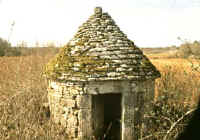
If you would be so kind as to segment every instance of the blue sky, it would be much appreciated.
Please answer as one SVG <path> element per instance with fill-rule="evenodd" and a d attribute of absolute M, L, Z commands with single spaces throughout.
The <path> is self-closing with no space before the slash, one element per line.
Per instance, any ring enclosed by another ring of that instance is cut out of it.
<path fill-rule="evenodd" d="M 7 39 L 10 33 L 11 24 L 15 21 L 15 25 L 12 33 L 10 37 L 10 40 L 13 45 L 24 41 L 31 45 L 37 42 L 43 43 L 50 42 L 61 43 L 63 44 L 72 38 L 81 24 L 86 21 L 93 12 L 94 7 L 101 6 L 104 12 L 107 12 L 111 15 L 123 32 L 127 34 L 128 38 L 134 41 L 137 46 L 142 47 L 159 47 L 164 46 L 177 45 L 181 43 L 177 38 L 178 37 L 189 40 L 189 41 L 200 40 L 200 20 L 199 16 L 200 10 L 200 0 L 120 0 L 104 0 L 106 1 L 98 0 L 97 1 L 91 0 L 19 0 L 0 0 L 0 16 L 1 20 L 0 25 L 0 37 Z"/>

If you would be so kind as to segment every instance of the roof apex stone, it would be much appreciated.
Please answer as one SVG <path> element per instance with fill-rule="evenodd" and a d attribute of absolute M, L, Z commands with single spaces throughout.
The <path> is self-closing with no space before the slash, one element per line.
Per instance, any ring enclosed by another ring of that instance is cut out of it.
<path fill-rule="evenodd" d="M 96 15 L 98 14 L 102 15 L 102 8 L 100 7 L 95 7 L 94 12 Z"/>

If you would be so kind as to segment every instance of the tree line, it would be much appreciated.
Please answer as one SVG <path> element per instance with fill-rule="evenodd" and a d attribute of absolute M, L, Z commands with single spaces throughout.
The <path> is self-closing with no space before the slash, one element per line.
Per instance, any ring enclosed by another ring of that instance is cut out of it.
<path fill-rule="evenodd" d="M 59 50 L 58 46 L 57 48 L 53 43 L 50 43 L 45 46 L 39 46 L 39 44 L 36 44 L 35 47 L 28 47 L 28 45 L 24 42 L 21 43 L 16 46 L 12 46 L 11 43 L 6 40 L 2 38 L 0 38 L 0 57 L 3 56 L 20 56 L 37 55 L 41 55 L 52 54 L 56 54 Z"/>

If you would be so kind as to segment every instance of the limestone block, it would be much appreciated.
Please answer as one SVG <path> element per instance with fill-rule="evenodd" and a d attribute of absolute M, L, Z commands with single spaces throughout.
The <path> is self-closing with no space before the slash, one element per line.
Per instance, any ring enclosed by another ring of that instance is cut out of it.
<path fill-rule="evenodd" d="M 65 120 L 67 120 L 65 115 L 62 115 L 59 122 L 60 122 L 60 124 L 64 127 L 68 126 L 67 125 L 67 121 Z"/>
<path fill-rule="evenodd" d="M 71 114 L 71 115 L 68 116 L 67 121 L 67 127 L 74 128 L 78 126 L 78 120 L 77 116 L 75 116 Z"/>
<path fill-rule="evenodd" d="M 92 107 L 92 96 L 90 95 L 78 95 L 76 99 L 77 103 L 77 107 L 79 108 L 86 109 L 91 109 Z"/>
<path fill-rule="evenodd" d="M 132 81 L 131 92 L 136 93 L 145 92 L 146 88 L 145 84 L 142 82 L 138 82 L 134 81 L 133 83 Z"/>
<path fill-rule="evenodd" d="M 93 82 L 89 83 L 86 87 L 87 87 L 87 93 L 90 94 L 104 94 L 108 93 L 106 94 L 111 93 L 121 93 L 122 88 L 121 83 L 120 81 L 107 81 L 105 82 L 99 82 L 91 83 Z"/>
<path fill-rule="evenodd" d="M 75 140 L 73 139 L 76 138 L 77 138 L 78 134 L 78 128 L 74 127 L 76 128 L 67 128 L 67 132 L 66 133 L 68 134 L 68 138 L 71 139 Z"/>
<path fill-rule="evenodd" d="M 63 97 L 60 101 L 60 105 L 63 107 L 65 107 L 72 108 L 76 106 L 76 101 L 73 99 L 63 99 Z"/>
<path fill-rule="evenodd" d="M 57 82 L 50 82 L 49 85 L 49 87 L 54 89 L 55 91 L 59 91 L 59 84 L 58 86 Z"/>
<path fill-rule="evenodd" d="M 131 96 L 125 96 L 123 97 L 123 101 L 122 101 L 124 106 L 123 106 L 122 123 L 122 139 L 125 140 L 136 140 L 138 139 L 134 137 L 137 136 L 133 133 L 135 132 L 134 129 L 135 124 L 134 124 L 136 117 L 135 119 L 134 104 L 134 95 L 132 94 L 128 94 Z"/>
<path fill-rule="evenodd" d="M 78 116 L 79 124 L 78 128 L 78 132 L 82 132 L 78 134 L 80 139 L 81 140 L 89 140 L 90 137 L 93 136 L 94 132 L 93 134 L 92 123 L 93 122 L 92 119 L 93 121 L 92 116 L 92 110 L 90 109 L 81 109 Z"/>
<path fill-rule="evenodd" d="M 80 93 L 82 90 L 82 88 L 78 86 L 73 86 L 75 87 L 69 87 L 68 89 L 71 95 L 76 95 L 80 94 Z"/>

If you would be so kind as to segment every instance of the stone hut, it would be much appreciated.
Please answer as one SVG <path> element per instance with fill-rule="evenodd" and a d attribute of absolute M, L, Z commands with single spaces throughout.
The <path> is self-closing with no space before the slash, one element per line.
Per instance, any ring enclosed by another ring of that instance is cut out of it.
<path fill-rule="evenodd" d="M 99 137 L 108 134 L 114 126 L 114 140 L 136 140 L 138 139 L 141 127 L 147 127 L 144 117 L 144 112 L 150 111 L 154 95 L 154 83 L 156 78 L 160 77 L 160 74 L 139 48 L 134 45 L 120 29 L 108 13 L 103 13 L 101 7 L 96 7 L 92 16 L 84 23 L 79 27 L 78 31 L 75 35 L 46 66 L 45 75 L 47 77 L 49 85 L 48 90 L 48 99 L 50 108 L 51 116 L 55 122 L 60 124 L 66 128 L 66 132 L 70 139 L 81 140 L 89 140 L 93 137 Z"/>

